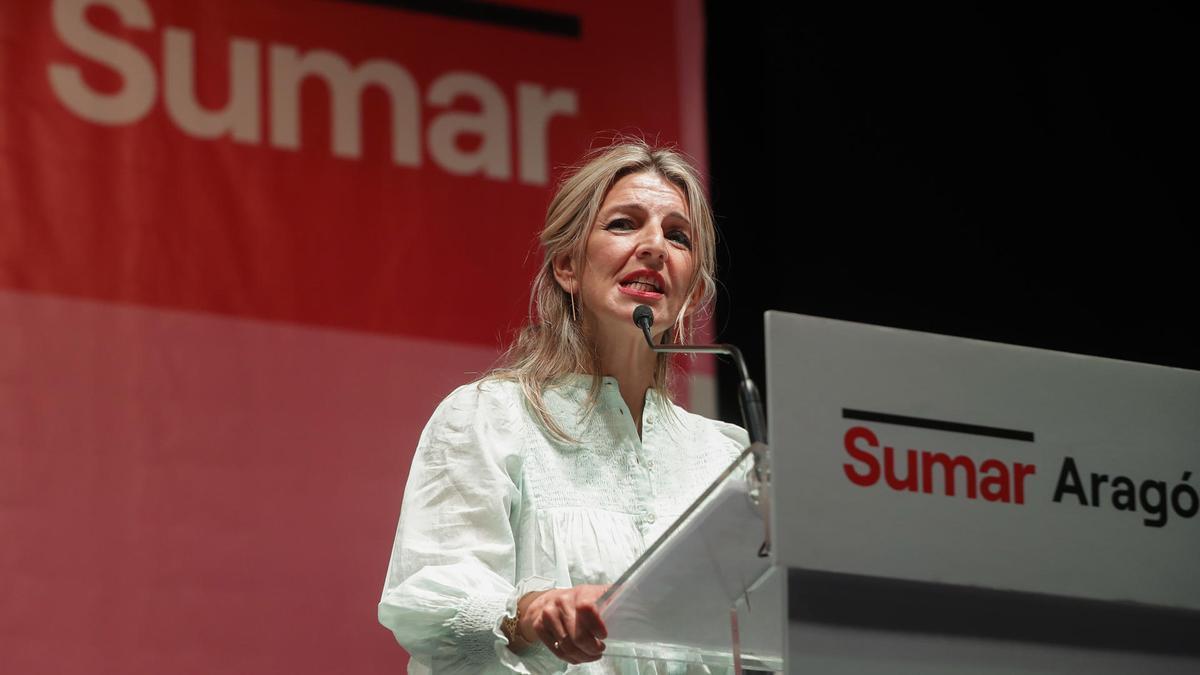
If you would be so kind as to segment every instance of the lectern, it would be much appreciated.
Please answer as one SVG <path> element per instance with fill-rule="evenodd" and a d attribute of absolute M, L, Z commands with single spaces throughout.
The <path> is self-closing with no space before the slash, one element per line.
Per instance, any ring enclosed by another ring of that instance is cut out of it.
<path fill-rule="evenodd" d="M 766 314 L 769 447 L 750 447 L 638 561 L 601 601 L 609 633 L 607 660 L 647 659 L 721 672 L 735 669 L 797 673 L 1198 673 L 1200 663 L 1200 373 L 1176 369 L 772 312 Z"/>

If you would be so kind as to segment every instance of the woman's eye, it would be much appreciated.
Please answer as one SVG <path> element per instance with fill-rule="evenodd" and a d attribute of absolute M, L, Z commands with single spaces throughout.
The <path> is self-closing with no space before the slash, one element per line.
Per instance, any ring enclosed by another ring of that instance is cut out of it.
<path fill-rule="evenodd" d="M 618 218 L 605 225 L 604 229 L 609 230 L 624 230 L 633 228 L 633 223 L 630 219 L 624 218 Z"/>
<path fill-rule="evenodd" d="M 669 239 L 691 250 L 692 244 L 691 239 L 687 233 L 681 230 L 675 230 L 667 235 Z"/>

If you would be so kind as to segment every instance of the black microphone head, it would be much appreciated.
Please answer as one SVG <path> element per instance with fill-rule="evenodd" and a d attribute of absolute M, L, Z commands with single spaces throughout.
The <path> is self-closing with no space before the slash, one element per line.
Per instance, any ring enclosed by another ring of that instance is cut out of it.
<path fill-rule="evenodd" d="M 634 310 L 632 315 L 635 325 L 648 329 L 653 325 L 654 319 L 653 310 L 648 306 L 643 304 L 637 306 Z"/>

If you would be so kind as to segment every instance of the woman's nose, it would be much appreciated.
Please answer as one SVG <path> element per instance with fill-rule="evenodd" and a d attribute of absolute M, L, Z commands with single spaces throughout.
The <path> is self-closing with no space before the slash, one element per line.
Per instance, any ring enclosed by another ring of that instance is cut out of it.
<path fill-rule="evenodd" d="M 661 225 L 654 223 L 650 223 L 641 228 L 641 238 L 638 244 L 637 255 L 638 259 L 654 259 L 660 262 L 665 261 L 667 251 L 664 234 Z"/>

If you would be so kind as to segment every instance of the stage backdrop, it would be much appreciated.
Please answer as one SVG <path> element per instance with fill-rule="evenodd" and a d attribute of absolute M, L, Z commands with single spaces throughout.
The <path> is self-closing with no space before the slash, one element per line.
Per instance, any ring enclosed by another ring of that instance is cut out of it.
<path fill-rule="evenodd" d="M 411 453 L 421 427 L 441 397 L 489 366 L 527 310 L 527 287 L 538 262 L 534 240 L 554 184 L 563 167 L 616 131 L 679 144 L 703 164 L 702 26 L 698 2 L 523 2 L 419 12 L 402 2 L 109 0 L 7 0 L 0 4 L 0 583 L 0 663 L 10 673 L 396 673 L 407 657 L 374 618 Z"/>

